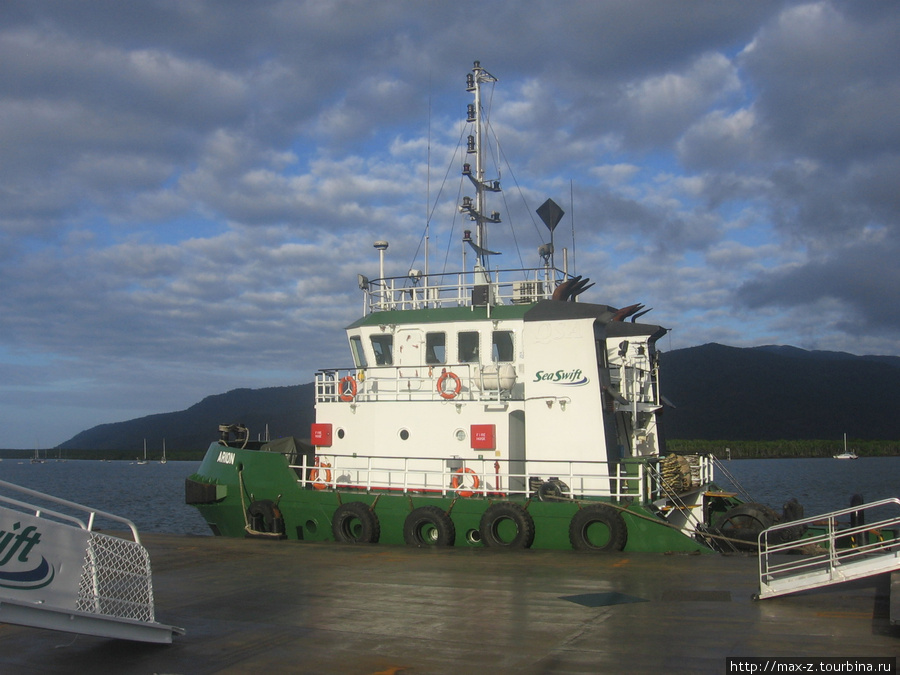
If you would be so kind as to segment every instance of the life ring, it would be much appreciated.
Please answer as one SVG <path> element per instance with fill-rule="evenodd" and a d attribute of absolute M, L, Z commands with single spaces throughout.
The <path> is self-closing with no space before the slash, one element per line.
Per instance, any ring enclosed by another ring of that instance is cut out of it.
<path fill-rule="evenodd" d="M 340 379 L 339 388 L 339 395 L 341 400 L 345 402 L 349 402 L 354 400 L 358 391 L 356 379 L 352 375 L 348 375 Z"/>
<path fill-rule="evenodd" d="M 467 498 L 473 496 L 480 486 L 480 477 L 470 468 L 461 467 L 455 471 L 451 481 L 451 488 L 461 497 Z M 465 480 L 471 477 L 471 486 L 465 486 Z"/>
<path fill-rule="evenodd" d="M 332 519 L 332 531 L 335 541 L 343 543 L 377 543 L 380 537 L 380 524 L 377 516 L 367 504 L 358 501 L 345 503 L 337 508 Z"/>
<path fill-rule="evenodd" d="M 533 518 L 521 505 L 510 502 L 500 502 L 492 505 L 484 513 L 480 521 L 479 530 L 481 540 L 486 547 L 518 549 L 528 549 L 534 541 L 535 529 Z"/>
<path fill-rule="evenodd" d="M 448 400 L 456 397 L 461 392 L 461 379 L 453 372 L 444 371 L 439 378 L 437 382 L 437 390 L 441 397 Z M 453 389 L 447 392 L 444 388 L 444 384 L 449 379 L 453 381 Z"/>
<path fill-rule="evenodd" d="M 309 478 L 314 488 L 318 490 L 325 490 L 332 481 L 331 465 L 326 462 L 320 462 L 320 460 L 317 456 L 314 461 L 314 466 L 317 467 L 311 470 Z M 320 479 L 320 469 L 322 469 L 323 478 Z"/>
<path fill-rule="evenodd" d="M 613 507 L 601 504 L 596 504 L 581 509 L 573 516 L 569 526 L 569 538 L 573 549 L 584 551 L 622 551 L 627 543 L 627 526 L 621 514 Z"/>

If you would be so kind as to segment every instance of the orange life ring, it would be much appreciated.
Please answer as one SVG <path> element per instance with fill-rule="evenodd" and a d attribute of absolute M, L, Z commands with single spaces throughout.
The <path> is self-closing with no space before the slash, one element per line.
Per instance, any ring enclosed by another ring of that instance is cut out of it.
<path fill-rule="evenodd" d="M 331 465 L 326 462 L 320 462 L 319 458 L 315 457 L 314 462 L 314 466 L 317 467 L 312 469 L 310 473 L 310 480 L 314 488 L 318 490 L 325 490 L 332 481 Z M 320 481 L 320 467 L 324 476 Z"/>
<path fill-rule="evenodd" d="M 339 396 L 342 401 L 349 402 L 354 400 L 358 391 L 356 379 L 353 376 L 349 375 L 341 378 L 339 385 Z"/>
<path fill-rule="evenodd" d="M 465 498 L 473 496 L 480 486 L 480 479 L 473 469 L 463 467 L 456 470 L 452 478 L 451 483 L 452 489 L 456 491 L 459 496 Z M 470 477 L 472 482 L 471 489 L 465 486 L 464 482 L 467 477 Z"/>
<path fill-rule="evenodd" d="M 456 397 L 461 392 L 461 379 L 453 372 L 444 371 L 439 378 L 437 382 L 437 390 L 441 397 L 448 400 Z M 452 380 L 454 384 L 452 391 L 444 391 L 444 384 L 448 379 Z"/>

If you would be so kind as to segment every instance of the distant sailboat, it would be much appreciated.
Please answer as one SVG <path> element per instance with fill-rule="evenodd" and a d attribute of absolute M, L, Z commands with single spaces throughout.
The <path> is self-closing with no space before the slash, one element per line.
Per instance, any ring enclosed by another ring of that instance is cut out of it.
<path fill-rule="evenodd" d="M 833 456 L 834 459 L 848 460 L 851 459 L 858 459 L 858 455 L 852 451 L 848 452 L 847 447 L 847 443 L 846 432 L 844 435 L 844 451 L 841 453 Z"/>
<path fill-rule="evenodd" d="M 159 463 L 164 464 L 168 463 L 167 462 L 166 453 L 166 448 L 165 439 L 163 439 L 163 450 L 161 460 L 160 458 Z"/>
<path fill-rule="evenodd" d="M 143 458 L 144 459 L 138 459 L 136 463 L 139 465 L 143 465 L 147 464 L 147 450 L 146 439 L 144 439 Z"/>

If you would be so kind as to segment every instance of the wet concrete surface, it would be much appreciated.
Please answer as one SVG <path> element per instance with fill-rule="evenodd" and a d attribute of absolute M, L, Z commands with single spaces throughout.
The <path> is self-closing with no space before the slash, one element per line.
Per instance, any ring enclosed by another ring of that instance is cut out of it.
<path fill-rule="evenodd" d="M 757 560 L 749 556 L 633 554 L 590 554 L 560 551 L 498 551 L 486 549 L 429 549 L 154 535 L 141 537 L 151 556 L 157 621 L 186 629 L 171 645 L 152 645 L 82 636 L 0 624 L 0 673 L 229 673 L 312 673 L 420 675 L 450 673 L 725 673 L 727 656 L 896 657 L 900 651 L 900 627 L 890 624 L 890 574 L 815 591 L 761 601 L 751 600 L 757 589 Z"/>

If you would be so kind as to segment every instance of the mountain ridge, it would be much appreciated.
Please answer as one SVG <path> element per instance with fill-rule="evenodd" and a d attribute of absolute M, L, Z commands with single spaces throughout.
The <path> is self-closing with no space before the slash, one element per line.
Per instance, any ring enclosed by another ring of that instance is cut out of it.
<path fill-rule="evenodd" d="M 888 440 L 900 438 L 900 422 L 893 407 L 900 398 L 900 356 L 858 356 L 842 352 L 810 351 L 790 346 L 776 345 L 742 348 L 710 343 L 661 353 L 661 387 L 666 400 L 673 403 L 662 414 L 667 438 L 691 440 L 792 440 L 838 438 L 844 433 L 863 440 Z M 60 449 L 140 450 L 145 438 L 153 449 L 165 441 L 169 450 L 202 450 L 217 439 L 218 424 L 244 423 L 254 438 L 268 432 L 271 438 L 283 436 L 309 437 L 309 426 L 314 420 L 314 383 L 291 386 L 256 389 L 240 388 L 206 397 L 184 410 L 99 425 L 82 431 L 60 445 Z"/>

